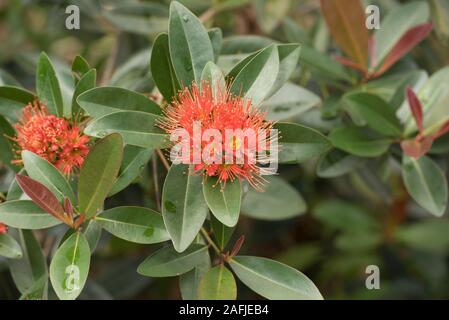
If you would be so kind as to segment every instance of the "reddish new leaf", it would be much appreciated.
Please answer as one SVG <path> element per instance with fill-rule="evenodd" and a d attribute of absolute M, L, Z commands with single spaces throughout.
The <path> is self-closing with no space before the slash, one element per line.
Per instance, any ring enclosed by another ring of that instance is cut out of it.
<path fill-rule="evenodd" d="M 233 257 L 237 255 L 241 248 L 245 240 L 245 236 L 243 234 L 236 242 L 234 245 L 233 249 L 231 250 L 230 257 Z"/>
<path fill-rule="evenodd" d="M 21 188 L 31 199 L 34 202 L 42 209 L 60 220 L 66 223 L 66 219 L 64 215 L 64 210 L 57 198 L 48 188 L 39 182 L 30 178 L 26 176 L 20 175 L 16 175 L 17 182 Z"/>
<path fill-rule="evenodd" d="M 401 143 L 401 147 L 404 152 L 404 153 L 413 158 L 417 159 L 424 155 L 429 151 L 432 146 L 433 141 L 433 137 L 426 137 L 422 138 L 416 137 L 417 138 L 402 141 Z"/>
<path fill-rule="evenodd" d="M 410 86 L 408 86 L 406 90 L 407 99 L 412 113 L 420 133 L 422 133 L 424 129 L 423 126 L 423 108 L 421 103 L 419 99 L 414 92 Z"/>
<path fill-rule="evenodd" d="M 374 76 L 377 77 L 383 74 L 399 60 L 410 51 L 423 40 L 424 40 L 431 31 L 433 26 L 432 23 L 425 23 L 409 29 L 395 45 L 389 54 L 388 54 L 379 70 L 375 72 Z"/>
<path fill-rule="evenodd" d="M 348 59 L 340 56 L 335 56 L 335 59 L 340 63 L 345 66 L 356 70 L 360 72 L 365 75 L 367 71 L 366 68 L 359 65 L 351 60 Z"/>
<path fill-rule="evenodd" d="M 434 140 L 435 139 L 436 139 L 440 137 L 449 131 L 449 121 L 448 121 L 432 136 Z"/>
<path fill-rule="evenodd" d="M 321 0 L 321 8 L 330 32 L 335 40 L 352 61 L 362 68 L 366 68 L 368 59 L 368 31 L 365 25 L 365 16 L 362 5 L 360 0 Z"/>

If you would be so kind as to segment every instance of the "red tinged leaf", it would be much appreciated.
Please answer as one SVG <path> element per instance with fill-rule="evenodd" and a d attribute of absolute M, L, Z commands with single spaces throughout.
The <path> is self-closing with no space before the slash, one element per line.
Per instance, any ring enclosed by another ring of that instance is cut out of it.
<path fill-rule="evenodd" d="M 335 40 L 341 48 L 355 64 L 361 66 L 362 68 L 367 66 L 368 58 L 368 40 L 369 34 L 365 24 L 365 14 L 360 0 L 321 0 L 321 9 L 327 24 L 330 32 Z"/>
<path fill-rule="evenodd" d="M 433 137 L 428 137 L 420 138 L 418 137 L 414 139 L 405 140 L 401 142 L 401 147 L 404 152 L 404 153 L 413 158 L 417 159 L 424 155 L 429 151 L 432 146 L 434 140 Z"/>
<path fill-rule="evenodd" d="M 375 72 L 373 76 L 377 77 L 383 74 L 399 60 L 410 51 L 423 40 L 426 38 L 431 31 L 433 27 L 432 23 L 425 23 L 409 29 L 395 45 L 391 51 L 385 59 L 382 65 L 379 70 Z"/>
<path fill-rule="evenodd" d="M 445 123 L 432 137 L 434 139 L 436 139 L 440 137 L 449 131 L 449 121 Z"/>
<path fill-rule="evenodd" d="M 236 242 L 234 245 L 233 249 L 231 251 L 230 256 L 231 258 L 237 255 L 241 248 L 245 240 L 245 236 L 243 234 Z"/>
<path fill-rule="evenodd" d="M 421 103 L 419 99 L 416 95 L 415 93 L 409 85 L 406 90 L 406 94 L 409 105 L 414 118 L 420 133 L 422 133 L 424 129 L 423 126 L 423 108 Z"/>
<path fill-rule="evenodd" d="M 42 209 L 60 220 L 67 223 L 67 219 L 64 215 L 64 210 L 57 198 L 49 189 L 39 182 L 30 178 L 26 176 L 20 175 L 16 175 L 16 180 L 21 188 L 31 199 L 34 202 Z"/>
<path fill-rule="evenodd" d="M 360 72 L 364 75 L 366 75 L 367 71 L 365 67 L 363 66 L 361 66 L 351 60 L 348 59 L 344 57 L 339 56 L 335 56 L 335 59 L 340 63 L 345 66 L 356 70 Z"/>

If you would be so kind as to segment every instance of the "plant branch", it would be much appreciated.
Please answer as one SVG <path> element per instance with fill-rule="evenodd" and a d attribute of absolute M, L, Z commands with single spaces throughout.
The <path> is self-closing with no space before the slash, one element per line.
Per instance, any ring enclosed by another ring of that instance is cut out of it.
<path fill-rule="evenodd" d="M 203 237 L 214 250 L 217 254 L 219 256 L 221 255 L 221 251 L 220 250 L 211 238 L 207 232 L 204 228 L 203 226 L 201 229 L 201 233 Z"/>

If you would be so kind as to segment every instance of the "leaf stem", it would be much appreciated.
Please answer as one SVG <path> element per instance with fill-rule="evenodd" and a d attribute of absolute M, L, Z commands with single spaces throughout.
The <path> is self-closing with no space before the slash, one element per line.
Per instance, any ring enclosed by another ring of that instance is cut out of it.
<path fill-rule="evenodd" d="M 201 229 L 201 233 L 204 238 L 208 243 L 214 250 L 217 254 L 219 256 L 221 255 L 221 251 L 220 250 L 217 246 L 213 241 L 207 232 L 204 228 L 203 226 Z"/>
<path fill-rule="evenodd" d="M 156 149 L 156 151 L 163 164 L 167 171 L 170 169 L 170 165 L 160 149 Z"/>

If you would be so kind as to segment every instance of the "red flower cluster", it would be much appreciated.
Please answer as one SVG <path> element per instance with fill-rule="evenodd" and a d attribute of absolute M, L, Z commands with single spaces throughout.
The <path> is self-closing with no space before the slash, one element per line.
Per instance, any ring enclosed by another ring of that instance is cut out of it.
<path fill-rule="evenodd" d="M 265 180 L 261 176 L 261 169 L 254 161 L 250 161 L 250 154 L 257 154 L 268 149 L 271 141 L 270 132 L 274 122 L 264 120 L 267 114 L 251 107 L 251 101 L 230 93 L 228 89 L 218 88 L 212 88 L 209 83 L 203 82 L 200 89 L 195 83 L 189 88 L 185 88 L 179 92 L 177 99 L 170 104 L 164 111 L 165 117 L 158 125 L 170 135 L 176 130 L 183 129 L 189 133 L 190 141 L 190 149 L 186 159 L 182 157 L 182 163 L 194 163 L 195 172 L 203 173 L 207 176 L 216 176 L 220 182 L 232 181 L 237 178 L 246 180 L 256 189 L 260 190 Z M 220 145 L 211 148 L 208 139 L 201 138 L 201 150 L 205 150 L 208 144 L 210 152 L 217 152 L 222 161 L 218 163 L 208 161 L 201 157 L 201 163 L 194 162 L 194 125 L 200 124 L 202 133 L 208 129 L 212 129 L 220 133 L 222 137 L 226 137 L 228 130 L 241 130 L 252 129 L 256 134 L 255 140 L 259 142 L 254 146 L 250 146 L 247 140 L 234 135 L 231 140 L 223 138 Z M 226 154 L 232 154 L 234 158 L 240 157 L 240 161 L 236 161 L 232 163 L 225 161 Z M 266 137 L 261 137 L 260 130 L 267 132 Z"/>
<path fill-rule="evenodd" d="M 24 109 L 22 117 L 15 127 L 17 131 L 17 135 L 14 139 L 20 149 L 16 151 L 20 154 L 24 149 L 35 153 L 56 166 L 59 170 L 65 174 L 70 174 L 75 169 L 81 166 L 85 158 L 89 151 L 88 144 L 89 140 L 88 136 L 84 135 L 76 125 L 72 124 L 66 119 L 49 114 L 45 106 L 37 101 L 27 105 Z M 20 160 L 15 162 L 22 162 Z"/>
<path fill-rule="evenodd" d="M 0 234 L 5 234 L 7 231 L 7 226 L 5 224 L 1 223 L 0 224 Z"/>

